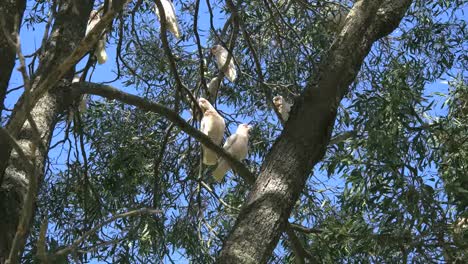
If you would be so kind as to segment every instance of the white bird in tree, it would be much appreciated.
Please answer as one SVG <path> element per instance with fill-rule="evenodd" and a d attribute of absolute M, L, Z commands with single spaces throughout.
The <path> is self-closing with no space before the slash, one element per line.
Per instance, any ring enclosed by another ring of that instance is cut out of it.
<path fill-rule="evenodd" d="M 273 99 L 273 103 L 278 111 L 280 113 L 283 120 L 283 122 L 285 122 L 287 121 L 289 117 L 289 113 L 291 109 L 292 106 L 293 105 L 287 102 L 286 102 L 282 96 L 275 96 Z"/>
<path fill-rule="evenodd" d="M 209 101 L 204 98 L 199 98 L 198 101 L 199 105 L 203 112 L 203 117 L 202 117 L 200 130 L 210 138 L 215 144 L 219 145 L 222 141 L 225 129 L 225 122 L 224 120 L 210 103 Z M 202 144 L 203 154 L 203 163 L 207 165 L 215 165 L 217 161 L 217 154 L 213 151 L 203 145 Z"/>
<path fill-rule="evenodd" d="M 178 25 L 177 18 L 175 13 L 175 9 L 173 3 L 169 0 L 160 0 L 161 3 L 163 7 L 166 20 L 167 24 L 166 25 L 167 28 L 176 38 L 180 38 L 179 26 Z M 156 15 L 161 23 L 161 19 L 158 8 L 155 4 L 154 8 Z"/>
<path fill-rule="evenodd" d="M 107 54 L 105 48 L 106 34 L 102 34 L 102 36 L 98 41 L 95 48 L 94 54 L 97 58 L 98 63 L 100 64 L 104 64 L 107 60 Z M 91 31 L 100 20 L 101 19 L 100 15 L 97 10 L 92 10 L 90 14 L 90 16 L 88 20 L 88 24 L 86 30 L 86 35 Z"/>
<path fill-rule="evenodd" d="M 228 52 L 225 48 L 220 45 L 215 45 L 211 48 L 211 52 L 216 58 L 217 65 L 220 70 L 225 69 L 224 72 L 225 76 L 232 82 L 234 82 L 237 76 L 237 74 L 234 63 L 234 58 L 233 60 L 232 56 L 227 67 L 223 69 L 223 67 L 226 63 L 227 62 Z"/>
<path fill-rule="evenodd" d="M 241 161 L 247 157 L 248 152 L 248 148 L 249 132 L 252 127 L 246 124 L 240 124 L 237 129 L 236 133 L 230 136 L 225 143 L 223 147 L 226 151 L 232 155 L 237 159 Z M 217 168 L 213 172 L 213 177 L 217 182 L 221 182 L 224 177 L 226 173 L 230 168 L 230 167 L 227 161 L 221 158 L 218 163 Z"/>

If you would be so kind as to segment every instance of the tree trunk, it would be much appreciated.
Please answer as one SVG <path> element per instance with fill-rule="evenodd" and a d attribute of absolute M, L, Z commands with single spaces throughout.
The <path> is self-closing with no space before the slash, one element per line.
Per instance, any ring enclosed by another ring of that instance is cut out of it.
<path fill-rule="evenodd" d="M 20 27 L 26 4 L 26 0 L 2 0 L 0 3 L 0 74 L 0 126 L 2 120 L 1 116 L 4 105 L 4 102 L 8 85 L 14 65 L 15 65 L 16 51 L 8 42 L 1 27 L 4 22 L 4 30 L 10 34 L 15 32 L 15 25 L 17 26 L 16 31 L 19 32 Z"/>
<path fill-rule="evenodd" d="M 297 100 L 283 132 L 273 146 L 266 158 L 259 176 L 248 197 L 228 238 L 225 243 L 218 259 L 218 263 L 263 263 L 267 262 L 280 237 L 292 209 L 305 185 L 307 179 L 314 165 L 322 159 L 333 129 L 337 111 L 337 107 L 359 70 L 373 43 L 396 28 L 411 3 L 411 0 L 394 1 L 390 0 L 362 0 L 356 2 L 347 19 L 346 24 L 321 65 L 314 81 L 307 86 L 301 97 Z"/>
<path fill-rule="evenodd" d="M 93 6 L 93 0 L 83 0 L 78 2 L 74 0 L 64 0 L 59 2 L 57 16 L 48 41 L 43 51 L 43 56 L 33 81 L 33 89 L 42 81 L 53 68 L 58 66 L 77 46 L 79 42 L 84 36 L 88 18 Z M 0 141 L 0 147 L 9 149 L 8 154 L 11 152 L 11 156 L 3 154 L 0 158 L 0 162 L 6 169 L 0 173 L 4 175 L 0 191 L 0 264 L 7 259 L 18 222 L 22 205 L 29 181 L 24 165 L 24 161 L 20 160 L 15 152 L 11 151 L 11 147 Z M 42 97 L 31 111 L 31 115 L 37 126 L 43 148 L 39 147 L 35 154 L 37 163 L 41 167 L 39 171 L 43 171 L 50 141 L 56 122 L 57 116 L 64 108 L 67 95 L 63 89 L 55 88 Z M 34 132 L 30 124 L 26 121 L 17 139 L 26 154 L 31 155 L 30 146 L 33 139 Z M 74 67 L 65 77 L 70 82 L 74 74 Z M 23 102 L 24 98 L 21 98 L 15 107 L 15 109 Z M 39 184 L 43 177 L 43 173 L 37 177 Z"/>

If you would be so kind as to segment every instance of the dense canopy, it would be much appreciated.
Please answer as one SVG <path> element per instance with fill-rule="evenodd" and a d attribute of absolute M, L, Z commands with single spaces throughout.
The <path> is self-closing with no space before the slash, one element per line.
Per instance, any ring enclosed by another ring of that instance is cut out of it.
<path fill-rule="evenodd" d="M 468 257 L 468 39 L 467 0 L 359 0 L 207 1 L 133 0 L 59 0 L 43 1 L 3 0 L 0 4 L 0 148 L 0 261 L 71 263 L 155 263 L 467 263 Z M 227 125 L 221 144 L 200 125 L 205 109 L 198 104 L 201 97 L 208 99 Z M 242 161 L 222 145 L 242 123 L 250 126 L 248 156 Z M 204 165 L 202 152 L 217 155 L 232 168 L 220 183 L 211 177 L 216 166 Z M 87 32 L 88 20 L 93 19 L 94 9 L 99 13 L 99 21 Z M 284 108 L 277 108 L 275 96 L 282 96 Z M 105 44 L 108 62 L 99 58 Z M 224 58 L 216 55 L 222 49 Z"/>

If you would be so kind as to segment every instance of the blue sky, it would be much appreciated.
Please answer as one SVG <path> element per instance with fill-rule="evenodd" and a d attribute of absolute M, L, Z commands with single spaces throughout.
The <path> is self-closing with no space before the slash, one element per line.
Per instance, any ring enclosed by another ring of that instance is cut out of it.
<path fill-rule="evenodd" d="M 45 28 L 45 24 L 37 24 L 33 27 L 22 26 L 20 36 L 22 51 L 25 56 L 34 53 L 40 47 Z M 91 80 L 93 82 L 106 82 L 114 79 L 116 75 L 116 65 L 115 61 L 116 55 L 116 46 L 108 42 L 106 49 L 108 56 L 108 60 L 105 64 L 96 66 Z M 206 42 L 209 34 L 209 16 L 205 1 L 201 1 L 199 19 L 200 37 L 204 46 L 206 46 Z M 50 151 L 49 155 L 54 171 L 58 172 L 59 170 L 66 169 L 66 157 L 65 152 L 59 147 Z M 12 109 L 18 98 L 22 94 L 23 90 L 21 89 L 11 93 L 6 97 L 5 105 L 7 109 Z M 23 81 L 21 74 L 15 69 L 19 66 L 16 65 L 9 84 L 9 89 L 22 85 Z M 127 92 L 137 94 L 137 88 L 130 86 L 125 87 L 121 79 L 109 84 Z M 170 257 L 178 263 L 189 263 L 189 261 L 183 257 L 183 250 L 175 251 Z M 159 23 L 155 15 L 151 13 L 143 19 L 153 19 L 155 30 L 159 33 Z M 55 131 L 52 144 L 64 138 L 64 131 L 56 133 Z M 82 69 L 86 64 L 88 57 L 86 56 L 77 65 L 76 70 Z M 224 20 L 218 18 L 214 20 L 216 26 L 220 26 L 224 25 Z M 33 2 L 29 0 L 25 14 L 25 18 L 31 9 Z M 49 234 L 54 234 L 55 227 L 52 222 L 49 226 Z M 185 14 L 178 14 L 179 19 L 189 19 L 190 17 Z M 186 42 L 192 45 L 194 51 L 197 47 L 193 45 L 194 41 L 191 39 Z M 189 119 L 189 115 L 186 111 L 183 115 L 184 119 Z M 230 112 L 233 110 L 223 106 L 221 109 Z M 93 260 L 89 263 L 102 263 L 99 261 Z M 26 59 L 26 64 L 30 63 L 31 59 Z M 235 127 L 231 127 L 231 131 L 235 131 Z M 180 10 L 179 3 L 176 8 Z M 166 213 L 170 215 L 171 211 Z M 167 258 L 164 262 L 168 262 Z"/>

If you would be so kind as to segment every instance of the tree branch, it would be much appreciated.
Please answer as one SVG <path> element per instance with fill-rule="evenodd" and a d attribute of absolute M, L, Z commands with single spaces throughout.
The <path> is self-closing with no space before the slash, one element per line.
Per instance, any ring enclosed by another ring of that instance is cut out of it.
<path fill-rule="evenodd" d="M 231 168 L 241 176 L 247 183 L 252 184 L 255 182 L 255 177 L 247 168 L 244 164 L 235 158 L 221 147 L 216 144 L 207 136 L 189 124 L 174 111 L 160 104 L 151 102 L 135 95 L 129 94 L 107 85 L 85 82 L 71 84 L 72 86 L 79 93 L 86 93 L 101 96 L 111 100 L 114 99 L 127 104 L 135 106 L 143 110 L 160 114 L 172 122 L 190 136 L 194 138 L 204 145 L 217 153 L 221 157 L 227 160 L 231 166 Z"/>
<path fill-rule="evenodd" d="M 35 105 L 40 98 L 49 90 L 56 85 L 59 80 L 75 65 L 82 59 L 95 44 L 101 36 L 101 32 L 110 24 L 118 12 L 120 12 L 125 4 L 131 0 L 127 0 L 125 1 L 118 1 L 121 5 L 116 7 L 113 3 L 113 8 L 108 11 L 85 37 L 80 42 L 78 46 L 60 65 L 56 67 L 49 73 L 45 79 L 40 82 L 37 86 L 30 90 L 30 92 L 26 91 L 25 92 L 22 97 L 27 98 L 19 107 L 10 121 L 7 126 L 8 130 L 13 137 L 16 138 L 26 119 L 26 115 Z"/>
<path fill-rule="evenodd" d="M 340 134 L 336 135 L 330 140 L 329 145 L 334 145 L 341 142 L 353 137 L 355 137 L 357 134 L 358 133 L 354 130 L 350 130 L 352 131 L 347 131 Z"/>
<path fill-rule="evenodd" d="M 296 262 L 297 264 L 301 264 L 305 263 L 305 259 L 307 259 L 311 261 L 306 263 L 318 263 L 319 263 L 311 253 L 305 249 L 303 244 L 294 232 L 294 230 L 289 226 L 291 225 L 287 225 L 285 229 L 285 231 L 289 238 L 291 243 L 291 246 L 295 254 Z"/>
<path fill-rule="evenodd" d="M 314 228 L 308 228 L 298 224 L 293 223 L 289 223 L 289 226 L 293 229 L 300 232 L 308 234 L 318 234 L 322 233 L 322 230 Z"/>
<path fill-rule="evenodd" d="M 79 238 L 77 239 L 68 247 L 60 250 L 48 257 L 47 259 L 52 260 L 60 256 L 66 255 L 76 250 L 78 247 L 86 238 L 94 233 L 101 228 L 110 223 L 118 219 L 123 218 L 129 217 L 137 215 L 148 214 L 152 214 L 161 213 L 161 211 L 148 208 L 142 208 L 140 209 L 134 210 L 119 214 L 113 216 L 99 224 L 95 226 L 85 233 Z"/>
<path fill-rule="evenodd" d="M 177 89 L 176 96 L 176 100 L 179 98 L 178 94 L 185 92 L 192 102 L 198 112 L 193 114 L 198 117 L 199 113 L 204 113 L 198 104 L 197 100 L 190 91 L 185 84 L 183 84 L 177 70 L 177 66 L 167 38 L 167 22 L 165 12 L 162 4 L 160 0 L 155 1 L 157 9 L 158 9 L 161 21 L 160 22 L 161 27 L 160 36 L 164 52 L 168 60 L 171 72 L 175 79 Z M 180 111 L 177 108 L 178 103 L 176 101 L 176 112 Z"/>
<path fill-rule="evenodd" d="M 24 161 L 28 170 L 29 178 L 29 187 L 25 196 L 20 218 L 8 257 L 4 264 L 10 264 L 19 263 L 18 260 L 22 254 L 30 225 L 30 221 L 34 211 L 34 206 L 38 188 L 38 182 L 37 178 L 38 170 L 36 166 L 36 146 L 33 142 L 30 148 L 32 160 L 32 165 L 30 162 L 30 158 L 26 157 L 26 156 L 22 149 L 10 134 L 1 127 L 0 131 L 3 136 L 7 137 L 10 143 Z"/>
<path fill-rule="evenodd" d="M 391 0 L 360 0 L 355 2 L 346 20 L 346 24 L 322 60 L 314 77 L 307 85 L 302 94 L 295 102 L 288 122 L 263 162 L 260 173 L 247 198 L 217 260 L 220 263 L 266 263 L 275 247 L 286 224 L 287 220 L 306 183 L 312 169 L 324 156 L 332 134 L 339 104 L 342 99 L 348 91 L 349 86 L 356 77 L 364 60 L 374 43 L 382 33 L 379 26 L 373 26 L 374 22 L 384 28 L 384 23 L 378 21 L 377 12 L 383 8 L 382 4 Z M 404 7 L 394 13 L 397 17 L 391 25 L 392 31 L 397 26 L 411 0 L 396 1 Z"/>

